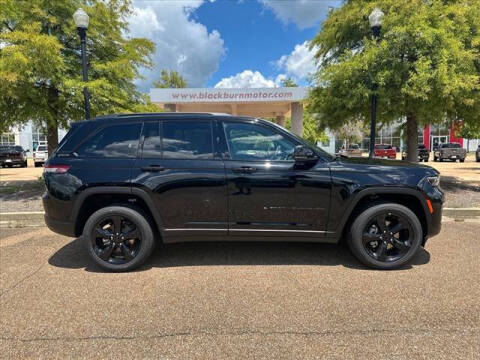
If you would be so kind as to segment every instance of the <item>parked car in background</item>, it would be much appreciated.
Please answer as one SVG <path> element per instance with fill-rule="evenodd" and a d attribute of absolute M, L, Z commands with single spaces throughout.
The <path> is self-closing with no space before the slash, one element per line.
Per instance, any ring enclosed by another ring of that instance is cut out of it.
<path fill-rule="evenodd" d="M 476 151 L 476 161 L 479 162 L 480 162 L 480 145 L 478 145 L 478 147 Z"/>
<path fill-rule="evenodd" d="M 439 172 L 428 166 L 393 160 L 333 156 L 309 144 L 287 130 L 266 120 L 217 114 L 184 113 L 107 115 L 91 121 L 75 122 L 44 166 L 44 178 L 47 191 L 43 196 L 46 224 L 55 232 L 73 237 L 81 236 L 88 252 L 95 263 L 108 270 L 127 271 L 139 267 L 152 252 L 156 242 L 213 241 L 307 241 L 337 243 L 345 239 L 354 255 L 367 266 L 382 269 L 397 268 L 412 259 L 428 238 L 440 232 L 444 195 L 439 186 Z M 83 256 L 72 252 L 71 256 Z"/>
<path fill-rule="evenodd" d="M 391 146 L 392 145 L 384 144 L 376 144 L 374 150 L 374 156 L 377 157 L 386 157 L 392 159 L 396 159 L 396 148 Z"/>
<path fill-rule="evenodd" d="M 429 156 L 430 152 L 429 151 L 426 147 L 425 145 L 418 145 L 418 161 L 421 162 L 421 161 L 428 162 L 429 160 Z M 407 157 L 407 148 L 405 145 L 402 150 L 402 160 L 405 160 Z"/>
<path fill-rule="evenodd" d="M 48 158 L 48 149 L 47 145 L 39 145 L 33 155 L 35 168 L 43 165 Z"/>
<path fill-rule="evenodd" d="M 362 151 L 359 146 L 358 144 L 351 144 L 353 145 L 349 145 L 347 149 L 342 148 L 339 153 L 341 155 L 349 157 L 361 157 L 362 155 Z"/>
<path fill-rule="evenodd" d="M 21 146 L 15 145 L 8 145 L 6 146 L 0 146 L 0 163 L 1 167 L 10 167 L 15 165 L 19 165 L 21 167 L 27 167 L 27 157 L 26 153 L 28 150 L 25 151 Z"/>
<path fill-rule="evenodd" d="M 455 161 L 458 160 L 461 162 L 464 162 L 466 157 L 466 149 L 462 148 L 459 143 L 443 143 L 434 153 L 434 161 L 442 161 L 446 159 Z"/>

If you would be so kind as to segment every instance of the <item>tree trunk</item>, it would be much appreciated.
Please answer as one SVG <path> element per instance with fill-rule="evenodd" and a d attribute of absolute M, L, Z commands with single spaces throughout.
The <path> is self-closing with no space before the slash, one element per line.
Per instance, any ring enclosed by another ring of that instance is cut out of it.
<path fill-rule="evenodd" d="M 50 156 L 57 147 L 58 145 L 58 125 L 55 121 L 55 124 L 53 124 L 49 123 L 47 129 L 47 134 L 48 152 L 48 156 Z"/>
<path fill-rule="evenodd" d="M 47 134 L 48 156 L 50 157 L 53 152 L 58 146 L 58 106 L 57 101 L 58 103 L 59 90 L 53 86 L 48 87 L 48 104 L 53 120 L 48 119 L 47 124 Z"/>
<path fill-rule="evenodd" d="M 410 114 L 407 117 L 407 161 L 414 162 L 418 162 L 418 124 L 415 115 Z"/>

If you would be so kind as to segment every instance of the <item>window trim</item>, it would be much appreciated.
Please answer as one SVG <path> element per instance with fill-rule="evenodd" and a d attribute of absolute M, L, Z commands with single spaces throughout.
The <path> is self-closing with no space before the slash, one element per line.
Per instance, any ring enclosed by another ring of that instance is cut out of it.
<path fill-rule="evenodd" d="M 75 156 L 80 158 L 101 159 L 138 159 L 138 152 L 140 144 L 141 136 L 143 129 L 143 121 L 137 120 L 138 121 L 121 122 L 104 124 L 98 127 L 88 136 L 84 139 L 76 146 L 75 146 L 73 150 L 68 153 L 70 154 L 76 154 Z M 133 156 L 129 157 L 102 157 L 98 156 L 94 157 L 86 156 L 80 156 L 77 151 L 84 143 L 88 141 L 94 136 L 104 129 L 113 126 L 130 125 L 133 124 L 140 124 L 140 134 L 138 138 L 137 151 Z"/>
<path fill-rule="evenodd" d="M 163 159 L 163 150 L 162 127 L 159 120 L 155 120 L 151 121 L 143 121 L 142 131 L 141 132 L 140 139 L 141 143 L 139 147 L 139 153 L 137 157 L 137 159 L 142 160 L 148 160 L 146 159 L 154 160 Z M 144 144 L 145 138 L 144 133 L 145 125 L 148 123 L 156 123 L 158 128 L 158 133 L 160 140 L 160 149 L 161 149 L 159 157 L 145 157 L 143 156 L 144 148 Z"/>
<path fill-rule="evenodd" d="M 223 160 L 218 158 L 215 154 L 214 133 L 213 123 L 214 119 L 184 118 L 186 119 L 162 119 L 159 121 L 160 125 L 161 143 L 162 151 L 162 155 L 161 160 L 178 160 L 201 161 L 216 161 Z M 212 152 L 211 153 L 212 157 L 208 159 L 194 158 L 168 158 L 164 157 L 164 145 L 163 147 L 164 131 L 163 126 L 164 122 L 170 122 L 210 122 L 211 144 L 211 148 Z"/>
<path fill-rule="evenodd" d="M 295 163 L 295 160 L 271 160 L 267 159 L 259 160 L 248 160 L 234 159 L 231 152 L 227 134 L 226 135 L 225 123 L 237 123 L 244 124 L 257 125 L 261 127 L 269 130 L 282 136 L 290 141 L 295 144 L 295 146 L 301 145 L 305 145 L 296 139 L 290 136 L 286 133 L 277 131 L 278 130 L 274 127 L 257 120 L 253 119 L 249 121 L 237 121 L 233 120 L 221 120 L 221 125 L 223 129 L 228 152 L 228 159 L 224 159 L 229 161 L 246 162 L 263 163 L 267 162 L 282 163 Z"/>

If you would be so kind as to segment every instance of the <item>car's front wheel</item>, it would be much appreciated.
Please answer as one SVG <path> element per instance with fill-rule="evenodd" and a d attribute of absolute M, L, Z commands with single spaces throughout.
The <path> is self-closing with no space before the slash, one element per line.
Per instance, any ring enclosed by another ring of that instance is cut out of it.
<path fill-rule="evenodd" d="M 110 206 L 101 209 L 92 214 L 87 221 L 84 227 L 83 236 L 86 247 L 90 255 L 94 262 L 103 268 L 112 271 L 127 271 L 132 270 L 138 267 L 146 261 L 153 251 L 155 242 L 153 230 L 147 218 L 140 209 L 123 206 Z"/>
<path fill-rule="evenodd" d="M 381 269 L 392 269 L 397 268 L 405 264 L 412 258 L 420 246 L 422 241 L 423 234 L 420 222 L 416 215 L 409 209 L 403 205 L 392 203 L 386 203 L 373 206 L 365 210 L 356 218 L 351 227 L 349 239 L 349 246 L 353 254 L 364 264 L 370 267 Z"/>

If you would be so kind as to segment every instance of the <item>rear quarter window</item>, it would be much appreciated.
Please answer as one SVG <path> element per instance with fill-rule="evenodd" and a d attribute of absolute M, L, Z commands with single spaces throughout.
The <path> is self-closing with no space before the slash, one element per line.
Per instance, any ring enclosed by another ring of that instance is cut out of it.
<path fill-rule="evenodd" d="M 78 147 L 75 152 L 81 157 L 112 158 L 130 158 L 135 157 L 137 152 L 142 123 L 131 123 L 129 124 L 122 124 L 110 125 L 102 128 Z"/>

